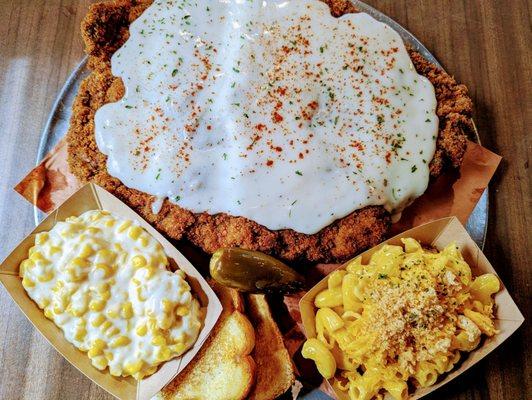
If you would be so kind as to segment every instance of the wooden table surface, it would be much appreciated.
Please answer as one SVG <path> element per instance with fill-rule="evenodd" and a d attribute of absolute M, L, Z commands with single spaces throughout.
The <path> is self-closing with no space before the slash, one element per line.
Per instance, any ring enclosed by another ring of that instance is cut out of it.
<path fill-rule="evenodd" d="M 475 119 L 483 145 L 505 157 L 491 185 L 489 226 L 485 251 L 527 319 L 531 316 L 527 308 L 529 299 L 531 243 L 530 236 L 531 213 L 529 160 L 531 119 L 527 110 L 531 105 L 530 11 L 532 3 L 522 0 L 503 1 L 491 0 L 370 0 L 366 1 L 398 21 L 420 39 L 450 73 L 468 86 L 475 103 Z M 83 54 L 79 26 L 90 0 L 0 0 L 0 139 L 0 258 L 4 257 L 33 226 L 33 208 L 11 189 L 34 165 L 41 131 L 56 96 L 72 68 L 79 62 Z M 2 287 L 0 291 L 0 400 L 20 399 L 110 399 L 108 395 L 61 358 L 24 317 Z M 529 326 L 524 326 L 497 350 L 458 379 L 427 398 L 434 399 L 505 399 L 512 400 L 532 398 L 532 373 L 529 347 L 532 343 Z"/>

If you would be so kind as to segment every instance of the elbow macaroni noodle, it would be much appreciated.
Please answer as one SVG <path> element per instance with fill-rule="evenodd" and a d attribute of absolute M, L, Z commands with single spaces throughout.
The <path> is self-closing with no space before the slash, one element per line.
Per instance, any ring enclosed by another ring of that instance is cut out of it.
<path fill-rule="evenodd" d="M 100 370 L 108 369 L 113 376 L 132 376 L 138 380 L 155 372 L 159 364 L 182 354 L 191 347 L 197 338 L 201 327 L 202 313 L 199 303 L 192 295 L 184 274 L 180 269 L 174 273 L 167 270 L 169 263 L 162 247 L 155 239 L 133 221 L 118 218 L 104 211 L 94 210 L 56 224 L 50 231 L 37 234 L 35 244 L 29 251 L 29 258 L 22 262 L 19 269 L 23 285 L 28 294 L 54 323 L 62 329 L 66 339 L 79 349 L 87 353 L 93 365 Z"/>
<path fill-rule="evenodd" d="M 329 275 L 327 288 L 315 297 L 317 337 L 306 341 L 302 350 L 303 356 L 314 360 L 320 373 L 327 379 L 334 378 L 333 387 L 346 392 L 352 400 L 382 399 L 386 391 L 395 399 L 405 399 L 408 395 L 408 381 L 423 387 L 434 385 L 439 375 L 449 372 L 459 360 L 461 351 L 471 352 L 478 346 L 482 335 L 492 336 L 497 333 L 494 324 L 494 302 L 491 296 L 500 290 L 499 278 L 492 274 L 486 274 L 473 278 L 470 269 L 456 246 L 452 244 L 440 252 L 426 251 L 414 238 L 401 239 L 405 247 L 386 245 L 372 255 L 369 264 L 363 265 L 360 256 L 348 264 L 345 270 L 338 270 Z"/>

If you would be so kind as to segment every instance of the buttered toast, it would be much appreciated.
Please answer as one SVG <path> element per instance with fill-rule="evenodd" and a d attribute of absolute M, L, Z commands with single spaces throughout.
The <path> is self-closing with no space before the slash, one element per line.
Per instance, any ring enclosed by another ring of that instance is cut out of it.
<path fill-rule="evenodd" d="M 243 313 L 243 304 L 241 295 L 233 289 L 229 289 L 210 280 L 211 285 L 218 296 L 223 306 L 223 312 L 213 331 L 207 341 L 197 355 L 185 369 L 166 387 L 155 398 L 161 400 L 238 400 L 245 399 L 252 387 L 255 379 L 255 363 L 250 354 L 255 346 L 255 332 L 250 322 Z"/>
<path fill-rule="evenodd" d="M 284 393 L 290 388 L 295 380 L 291 359 L 287 350 L 284 345 L 282 337 L 277 325 L 273 318 L 268 304 L 264 295 L 251 295 L 247 297 L 246 311 L 255 329 L 255 347 L 252 354 L 254 360 L 257 366 L 257 373 L 256 382 L 248 398 L 251 400 L 272 400 Z"/>

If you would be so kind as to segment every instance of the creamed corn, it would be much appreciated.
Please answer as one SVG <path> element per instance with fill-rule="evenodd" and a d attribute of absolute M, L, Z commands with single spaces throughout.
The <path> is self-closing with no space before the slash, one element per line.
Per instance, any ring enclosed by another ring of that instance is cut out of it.
<path fill-rule="evenodd" d="M 196 341 L 201 326 L 202 314 L 198 301 L 193 297 L 182 270 L 173 273 L 167 270 L 169 263 L 162 247 L 155 239 L 133 221 L 118 218 L 105 211 L 94 210 L 58 223 L 48 232 L 36 234 L 35 244 L 29 251 L 28 258 L 21 263 L 19 270 L 23 285 L 28 294 L 54 323 L 62 329 L 66 339 L 79 349 L 86 352 L 94 366 L 101 370 L 108 368 L 113 376 L 132 376 L 138 380 L 155 372 L 159 364 L 182 354 Z"/>

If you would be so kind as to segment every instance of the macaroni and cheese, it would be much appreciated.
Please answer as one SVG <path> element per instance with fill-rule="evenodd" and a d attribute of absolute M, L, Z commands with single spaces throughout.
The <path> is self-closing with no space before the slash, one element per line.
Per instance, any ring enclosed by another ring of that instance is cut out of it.
<path fill-rule="evenodd" d="M 113 376 L 133 376 L 136 380 L 155 372 L 159 364 L 182 354 L 194 344 L 200 331 L 202 314 L 198 301 L 193 296 L 184 274 L 180 269 L 174 273 L 167 270 L 169 263 L 161 245 L 134 221 L 118 218 L 105 211 L 94 210 L 56 224 L 50 231 L 36 234 L 35 244 L 29 251 L 29 258 L 20 263 L 20 274 L 23 286 L 29 295 L 52 321 L 62 329 L 66 339 L 79 349 L 87 353 L 93 365 L 100 370 L 108 369 Z"/>
<path fill-rule="evenodd" d="M 485 274 L 474 278 L 468 265 L 464 260 L 458 248 L 453 243 L 440 252 L 426 250 L 413 238 L 402 239 L 404 246 L 385 245 L 372 256 L 368 265 L 362 264 L 361 256 L 349 263 L 345 270 L 338 270 L 330 274 L 327 287 L 315 297 L 317 337 L 306 341 L 302 349 L 303 356 L 314 360 L 320 373 L 327 379 L 333 378 L 333 386 L 338 390 L 346 392 L 351 400 L 366 400 L 383 397 L 386 391 L 395 399 L 405 399 L 408 395 L 408 382 L 423 387 L 432 386 L 439 376 L 451 370 L 460 358 L 460 351 L 472 351 L 478 346 L 482 335 L 492 336 L 497 333 L 494 324 L 494 302 L 491 296 L 501 288 L 498 278 L 492 274 Z"/>

